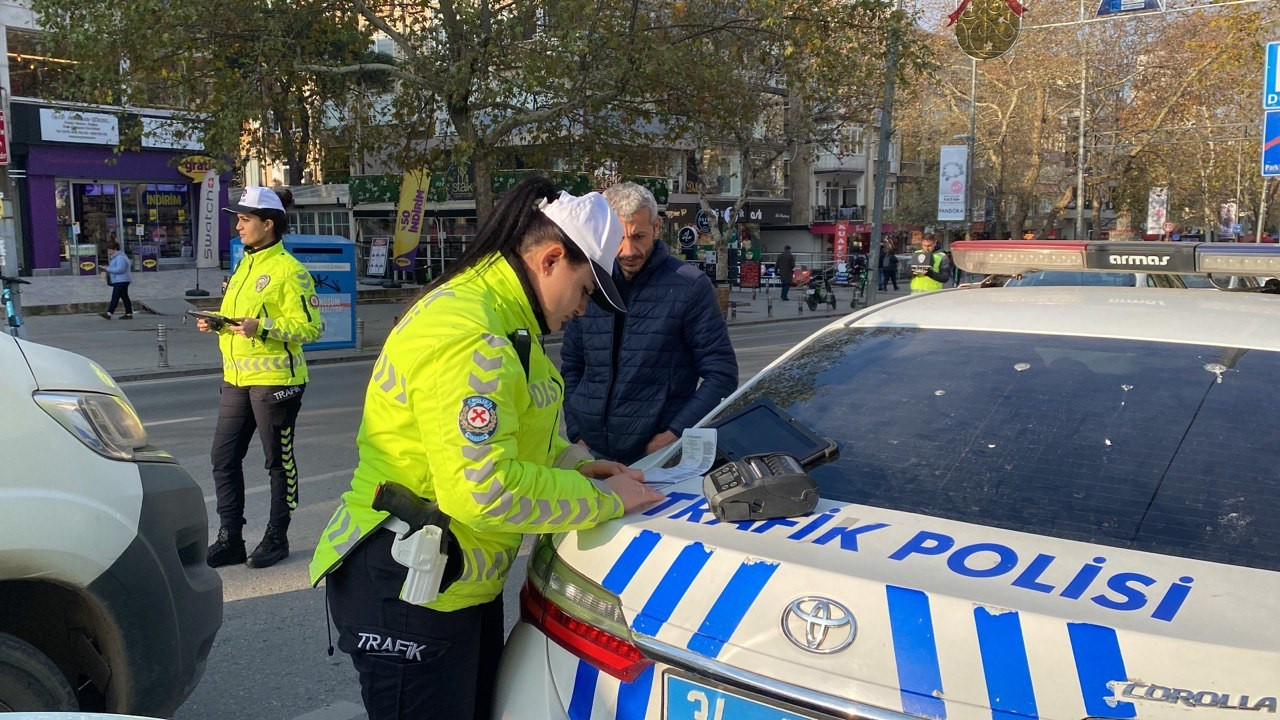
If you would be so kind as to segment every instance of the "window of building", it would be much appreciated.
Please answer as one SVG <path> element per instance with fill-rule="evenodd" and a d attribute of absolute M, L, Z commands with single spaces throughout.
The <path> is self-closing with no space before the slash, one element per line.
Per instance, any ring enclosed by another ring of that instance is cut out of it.
<path fill-rule="evenodd" d="M 352 237 L 348 213 L 344 211 L 326 211 L 299 210 L 289 213 L 290 227 L 290 232 L 303 235 L 335 235 L 348 238 Z"/>
<path fill-rule="evenodd" d="M 73 63 L 68 60 L 55 57 L 49 49 L 42 33 L 6 27 L 7 48 L 7 60 L 9 69 L 11 96 L 54 100 L 63 99 L 67 71 Z"/>

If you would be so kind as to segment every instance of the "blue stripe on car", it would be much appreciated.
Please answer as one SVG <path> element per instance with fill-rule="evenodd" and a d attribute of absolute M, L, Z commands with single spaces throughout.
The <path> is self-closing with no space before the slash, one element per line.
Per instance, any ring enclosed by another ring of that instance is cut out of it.
<path fill-rule="evenodd" d="M 1124 682 L 1128 679 L 1116 631 L 1108 627 L 1083 623 L 1068 623 L 1068 630 L 1086 712 L 1090 717 L 1124 719 L 1135 718 L 1137 714 L 1134 703 L 1115 700 L 1117 691 L 1107 684 Z"/>
<path fill-rule="evenodd" d="M 941 697 L 943 689 L 933 624 L 928 596 L 919 590 L 890 586 L 886 586 L 890 626 L 904 713 L 941 720 L 946 718 L 945 704 Z"/>
<path fill-rule="evenodd" d="M 1002 610 L 993 611 L 978 606 L 974 612 L 980 651 L 993 720 L 1012 720 L 1016 718 L 1038 718 L 1038 713 L 1027 655 L 1018 612 Z"/>
<path fill-rule="evenodd" d="M 775 563 L 760 561 L 743 562 L 718 597 L 699 628 L 688 643 L 688 649 L 711 658 L 717 657 L 724 645 L 728 642 L 746 614 L 778 567 Z"/>
<path fill-rule="evenodd" d="M 643 530 L 633 538 L 606 575 L 601 584 L 609 591 L 619 595 L 624 590 L 653 551 L 661 538 L 661 534 L 648 530 Z M 569 720 L 588 720 L 592 711 L 599 670 L 583 660 L 579 660 L 568 712 Z"/>

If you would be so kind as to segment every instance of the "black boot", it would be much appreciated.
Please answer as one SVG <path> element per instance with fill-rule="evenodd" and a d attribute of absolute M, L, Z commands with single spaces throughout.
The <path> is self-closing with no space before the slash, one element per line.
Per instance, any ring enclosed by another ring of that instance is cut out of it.
<path fill-rule="evenodd" d="M 222 527 L 219 531 L 216 541 L 208 547 L 207 563 L 210 567 L 215 568 L 228 565 L 245 563 L 246 559 L 245 545 L 240 531 Z"/>
<path fill-rule="evenodd" d="M 289 548 L 286 529 L 268 526 L 261 541 L 247 561 L 247 565 L 252 568 L 268 568 L 289 556 Z"/>

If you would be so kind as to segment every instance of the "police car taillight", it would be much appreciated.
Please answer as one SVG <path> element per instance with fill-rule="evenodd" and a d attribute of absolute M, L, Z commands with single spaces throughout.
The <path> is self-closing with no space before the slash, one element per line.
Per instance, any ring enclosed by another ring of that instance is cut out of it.
<path fill-rule="evenodd" d="M 548 536 L 544 536 L 535 547 L 528 566 L 528 578 L 520 593 L 522 618 L 566 650 L 604 672 L 625 682 L 631 682 L 653 663 L 634 644 L 619 598 L 566 565 L 555 552 Z"/>
<path fill-rule="evenodd" d="M 951 245 L 954 264 L 966 272 L 988 275 L 1018 275 L 1038 271 L 1074 271 L 1241 276 L 1280 276 L 1280 247 L 1249 244 L 1156 242 L 1035 242 L 1013 241 L 961 241 Z"/>

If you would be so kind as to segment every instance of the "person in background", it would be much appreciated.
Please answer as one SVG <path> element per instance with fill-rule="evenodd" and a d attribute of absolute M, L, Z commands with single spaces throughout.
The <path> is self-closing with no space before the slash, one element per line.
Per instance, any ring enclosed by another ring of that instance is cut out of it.
<path fill-rule="evenodd" d="M 953 267 L 951 261 L 945 253 L 938 248 L 936 236 L 930 234 L 922 237 L 921 250 L 931 257 L 931 266 L 927 268 L 912 269 L 913 277 L 910 284 L 912 294 L 941 290 L 947 282 L 954 279 Z"/>
<path fill-rule="evenodd" d="M 791 246 L 787 245 L 777 260 L 775 267 L 776 272 L 781 284 L 781 294 L 780 298 L 784 301 L 788 300 L 788 293 L 793 281 L 795 266 L 795 260 L 794 256 L 791 252 Z"/>
<path fill-rule="evenodd" d="M 580 441 L 597 456 L 628 464 L 677 441 L 685 429 L 695 424 L 738 386 L 737 360 L 711 280 L 700 270 L 669 255 L 666 245 L 657 239 L 661 225 L 654 196 L 645 187 L 629 182 L 609 187 L 604 197 L 621 220 L 624 235 L 613 278 L 630 310 L 624 318 L 594 307 L 568 325 L 561 348 L 562 370 L 565 381 L 566 426 L 570 440 Z"/>
<path fill-rule="evenodd" d="M 897 278 L 897 267 L 898 263 L 893 242 L 890 238 L 883 238 L 878 264 L 878 290 L 885 291 L 891 282 L 894 290 L 899 290 Z"/>
<path fill-rule="evenodd" d="M 133 319 L 131 299 L 129 295 L 129 287 L 131 283 L 131 262 L 129 257 L 121 248 L 117 240 L 113 238 L 107 242 L 108 262 L 106 270 L 108 283 L 112 289 L 112 293 L 108 309 L 100 314 L 104 319 L 110 320 L 119 303 L 123 301 L 124 312 L 120 319 L 125 320 Z"/>

